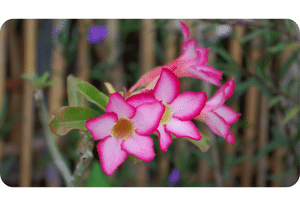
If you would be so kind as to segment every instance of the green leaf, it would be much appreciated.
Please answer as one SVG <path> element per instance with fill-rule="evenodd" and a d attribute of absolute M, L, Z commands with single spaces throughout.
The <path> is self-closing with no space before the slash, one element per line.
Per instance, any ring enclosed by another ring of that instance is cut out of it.
<path fill-rule="evenodd" d="M 300 51 L 298 50 L 299 51 L 295 51 L 291 57 L 280 67 L 279 72 L 279 80 L 282 80 L 284 76 L 285 76 L 293 62 L 298 58 Z"/>
<path fill-rule="evenodd" d="M 239 66 L 229 53 L 224 48 L 212 46 L 211 49 L 214 51 L 224 59 L 228 62 L 236 66 Z"/>
<path fill-rule="evenodd" d="M 128 154 L 128 157 L 132 159 L 135 165 L 137 163 L 143 162 L 143 161 L 136 157 L 136 156 Z"/>
<path fill-rule="evenodd" d="M 82 80 L 71 75 L 70 74 L 67 78 L 67 84 L 68 98 L 69 106 L 76 107 L 83 107 L 83 98 L 82 94 L 78 91 L 76 89 L 77 83 L 78 83 Z"/>
<path fill-rule="evenodd" d="M 241 44 L 243 44 L 251 40 L 257 36 L 261 35 L 266 33 L 266 29 L 259 29 L 257 30 L 256 30 L 244 36 L 241 41 Z"/>
<path fill-rule="evenodd" d="M 15 123 L 19 120 L 19 116 L 18 115 L 14 115 L 16 116 L 13 116 L 6 122 L 0 127 L 0 139 L 4 138 L 4 136 L 8 133 Z"/>
<path fill-rule="evenodd" d="M 275 141 L 273 139 L 273 141 L 268 143 L 260 150 L 259 151 L 255 156 L 253 160 L 253 162 L 254 164 L 258 162 L 263 156 L 265 156 L 272 151 L 273 151 L 278 147 L 281 145 L 279 144 Z"/>
<path fill-rule="evenodd" d="M 92 169 L 88 180 L 87 183 L 87 187 L 108 187 L 110 186 L 106 178 L 104 173 L 100 167 L 100 163 L 96 161 L 93 161 L 92 165 Z"/>
<path fill-rule="evenodd" d="M 293 108 L 293 109 L 289 111 L 287 115 L 285 116 L 283 120 L 283 124 L 285 124 L 295 116 L 299 113 L 300 109 L 300 105 L 297 106 Z"/>
<path fill-rule="evenodd" d="M 62 107 L 55 111 L 54 116 L 54 117 L 49 124 L 49 126 L 52 132 L 56 134 L 61 136 L 66 134 L 70 131 L 74 129 L 78 129 L 83 131 L 87 130 L 85 126 L 87 120 L 91 119 L 92 118 L 100 116 L 100 114 L 94 110 L 89 108 L 77 107 L 72 107 L 64 106 L 66 107 Z"/>
<path fill-rule="evenodd" d="M 268 51 L 274 54 L 278 53 L 284 50 L 289 44 L 289 42 L 287 41 L 282 41 L 280 42 L 276 45 L 269 48 Z"/>
<path fill-rule="evenodd" d="M 201 136 L 202 134 L 202 138 L 198 141 L 185 137 L 183 138 L 186 140 L 192 143 L 198 147 L 202 152 L 207 152 L 209 149 L 211 144 L 210 143 L 208 136 L 207 136 L 202 133 Z"/>
<path fill-rule="evenodd" d="M 8 108 L 8 101 L 9 101 L 7 93 L 5 93 L 5 95 L 3 99 L 2 109 L 1 107 L 0 110 L 0 127 L 1 127 L 5 120 L 7 114 Z"/>
<path fill-rule="evenodd" d="M 10 157 L 2 161 L 1 174 L 0 172 L 2 179 L 7 175 L 7 174 L 10 169 L 14 163 L 16 159 L 16 156 L 11 156 L 13 157 Z"/>
<path fill-rule="evenodd" d="M 234 96 L 238 97 L 244 94 L 248 88 L 257 84 L 257 79 L 253 77 L 254 78 L 251 78 L 245 81 L 240 83 L 241 84 L 236 84 L 235 93 L 234 91 Z"/>
<path fill-rule="evenodd" d="M 24 79 L 33 83 L 34 83 L 35 80 L 37 76 L 36 72 L 32 72 L 32 73 L 23 74 L 22 77 Z"/>
<path fill-rule="evenodd" d="M 283 97 L 282 96 L 278 96 L 273 98 L 269 101 L 269 108 L 273 107 L 275 105 L 281 101 L 282 99 L 283 101 Z"/>
<path fill-rule="evenodd" d="M 87 100 L 91 102 L 92 103 L 96 104 L 97 106 L 101 108 L 105 111 L 105 108 L 109 101 L 109 97 L 108 97 L 104 94 L 101 92 L 96 88 L 90 84 L 86 82 L 82 81 L 77 84 L 77 90 L 85 96 Z"/>
<path fill-rule="evenodd" d="M 294 176 L 294 170 L 295 169 L 291 168 L 289 170 L 281 172 L 282 173 L 276 174 L 271 174 L 267 176 L 267 180 L 274 181 L 281 181 L 285 178 L 289 177 Z"/>

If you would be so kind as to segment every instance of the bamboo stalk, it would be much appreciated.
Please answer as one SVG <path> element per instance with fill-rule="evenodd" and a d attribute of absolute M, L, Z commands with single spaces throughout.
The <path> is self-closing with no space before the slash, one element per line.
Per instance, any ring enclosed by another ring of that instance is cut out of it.
<path fill-rule="evenodd" d="M 18 43 L 19 39 L 17 36 L 16 31 L 15 20 L 11 20 L 7 22 L 8 24 L 8 46 L 9 50 L 8 54 L 10 63 L 10 79 L 12 80 L 13 84 L 10 95 L 11 95 L 9 107 L 10 112 L 9 115 L 10 117 L 18 113 L 22 109 L 22 105 L 21 80 L 21 76 L 23 68 L 23 67 L 20 49 L 20 44 Z M 19 145 L 20 141 L 19 134 L 21 127 L 21 120 L 18 120 L 11 129 L 9 137 L 8 142 L 13 143 L 17 145 Z"/>
<path fill-rule="evenodd" d="M 56 43 L 52 49 L 51 52 L 51 78 L 54 82 L 54 84 L 50 86 L 49 95 L 49 113 L 52 117 L 53 112 L 62 106 L 64 96 L 65 92 L 65 82 L 66 64 L 66 60 L 64 56 L 64 49 L 62 45 L 58 43 Z M 59 23 L 63 20 L 57 19 L 53 19 L 52 22 L 52 29 L 55 30 L 60 29 L 64 29 L 64 23 Z M 60 137 L 56 136 L 55 137 L 56 142 L 58 142 L 59 138 Z M 58 34 L 55 33 L 57 37 Z"/>
<path fill-rule="evenodd" d="M 273 159 L 273 163 L 272 170 L 273 174 L 280 174 L 284 169 L 284 165 L 282 162 L 283 157 L 287 154 L 287 148 L 285 147 L 279 147 L 274 150 Z M 278 71 L 280 66 L 282 66 L 286 61 L 292 54 L 292 51 L 288 49 L 285 49 L 281 54 L 277 62 L 275 61 L 273 61 L 273 66 L 271 67 L 277 71 Z M 281 133 L 284 134 L 286 133 L 285 128 L 281 123 L 283 119 L 283 117 L 279 110 L 279 109 L 276 108 L 275 113 Z M 271 186 L 274 187 L 279 187 L 283 185 L 278 181 L 272 181 Z M 277 83 L 277 87 L 279 87 L 278 77 L 278 74 L 273 74 L 274 79 Z M 283 105 L 284 104 L 280 103 L 280 107 L 283 107 Z M 284 39 L 288 39 L 286 38 L 281 38 Z"/>
<path fill-rule="evenodd" d="M 260 100 L 261 98 L 260 107 L 260 115 L 258 133 L 258 148 L 261 149 L 268 143 L 269 135 L 269 128 L 270 130 L 269 123 L 269 119 L 270 111 L 268 103 L 268 99 L 264 94 L 260 92 Z M 267 155 L 265 155 L 259 160 L 257 168 L 257 175 L 256 186 L 260 187 L 264 187 L 267 186 L 267 179 L 268 167 L 269 161 Z M 270 75 L 270 66 L 269 64 L 266 68 L 266 74 Z"/>
<path fill-rule="evenodd" d="M 140 74 L 142 75 L 145 74 L 150 71 L 156 66 L 155 57 L 155 44 L 156 36 L 155 25 L 152 19 L 142 19 L 141 21 L 142 25 L 142 29 L 140 35 L 140 62 L 141 70 Z"/>
<path fill-rule="evenodd" d="M 90 74 L 91 64 L 89 54 L 90 56 L 90 44 L 87 42 L 86 37 L 87 31 L 90 25 L 91 26 L 93 22 L 93 20 L 91 19 L 79 19 L 78 22 L 78 30 L 81 35 L 81 37 L 78 43 L 78 76 L 83 80 L 89 82 L 90 78 Z"/>
<path fill-rule="evenodd" d="M 245 26 L 236 25 L 232 27 L 235 34 L 235 38 L 234 36 L 230 36 L 229 49 L 230 54 L 235 61 L 242 67 L 243 63 L 243 48 L 241 44 L 241 41 L 244 35 L 245 31 Z M 230 169 L 230 174 L 225 186 L 233 186 L 234 184 L 234 178 L 238 175 L 237 171 L 238 173 L 237 167 L 232 167 L 234 168 Z M 236 152 L 236 148 L 227 142 L 225 145 L 225 152 L 231 156 L 235 156 Z M 234 111 L 239 112 L 240 102 L 238 101 L 231 105 L 230 106 Z M 238 129 L 237 127 L 231 129 L 232 133 L 236 136 L 238 135 Z M 233 77 L 228 77 L 228 80 L 232 78 Z"/>
<path fill-rule="evenodd" d="M 119 21 L 116 19 L 107 19 L 107 24 L 110 34 L 107 40 L 109 52 L 108 57 L 108 61 L 113 68 L 111 72 L 112 76 L 112 83 L 116 91 L 120 91 L 125 87 L 124 72 L 124 68 L 120 58 L 121 54 L 121 50 L 120 33 Z"/>
<path fill-rule="evenodd" d="M 269 125 L 269 114 L 268 101 L 267 97 L 262 94 L 261 93 L 260 118 L 260 123 L 258 133 L 258 148 L 261 149 L 266 145 L 268 141 Z M 266 179 L 267 175 L 268 165 L 268 161 L 267 156 L 264 156 L 259 160 L 257 170 L 257 175 L 256 186 L 261 187 L 265 187 L 267 183 Z"/>
<path fill-rule="evenodd" d="M 4 104 L 4 100 L 6 87 L 6 52 L 7 46 L 6 42 L 7 30 L 7 23 L 5 23 L 2 27 L 0 33 L 0 114 L 2 113 L 2 109 Z M 1 167 L 2 154 L 3 142 L 1 138 L 0 140 L 0 165 Z"/>
<path fill-rule="evenodd" d="M 155 53 L 155 48 L 156 34 L 154 21 L 151 19 L 142 19 L 141 22 L 140 43 L 140 66 L 141 66 L 140 70 L 140 74 L 144 74 L 150 71 L 156 66 Z M 137 178 L 137 186 L 144 187 L 148 185 L 149 177 L 149 167 L 148 163 L 144 162 L 142 162 L 137 164 L 136 176 Z"/>
<path fill-rule="evenodd" d="M 22 126 L 23 130 L 22 140 L 21 157 L 20 186 L 24 187 L 28 187 L 31 185 L 32 163 L 32 152 L 31 148 L 32 136 L 34 129 L 34 122 L 33 91 L 33 87 L 31 83 L 27 81 L 24 81 L 24 92 L 23 107 Z M 24 73 L 34 73 L 36 66 L 36 46 L 37 26 L 38 20 L 32 19 L 25 19 L 24 22 L 24 35 L 25 33 L 24 50 L 25 66 Z"/>
<path fill-rule="evenodd" d="M 258 109 L 257 105 L 259 101 L 259 91 L 257 86 L 252 86 L 246 91 L 245 106 L 245 119 L 248 124 L 248 128 L 244 129 L 244 136 L 246 140 L 246 146 L 243 154 L 249 158 L 243 164 L 244 172 L 248 172 L 242 174 L 241 178 L 241 182 L 242 186 L 247 187 L 251 187 L 254 170 L 252 162 L 252 158 L 256 147 L 254 141 L 257 134 L 257 130 L 258 124 L 257 120 L 258 118 Z M 257 37 L 253 39 L 253 45 L 251 50 L 251 54 L 250 56 L 252 61 L 249 66 L 249 71 L 254 74 L 255 74 L 256 63 L 260 57 L 261 53 L 259 49 L 258 50 L 258 46 L 261 42 L 261 38 Z"/>

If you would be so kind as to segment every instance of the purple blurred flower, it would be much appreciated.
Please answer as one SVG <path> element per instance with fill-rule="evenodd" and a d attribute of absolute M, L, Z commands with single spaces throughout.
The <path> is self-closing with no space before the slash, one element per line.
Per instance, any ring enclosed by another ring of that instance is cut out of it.
<path fill-rule="evenodd" d="M 181 186 L 180 173 L 179 169 L 175 168 L 174 168 L 169 176 L 168 182 L 167 185 L 169 187 L 177 187 Z"/>
<path fill-rule="evenodd" d="M 103 26 L 99 26 L 93 25 L 94 26 L 90 26 L 87 37 L 87 41 L 88 41 L 93 44 L 100 42 L 105 39 L 106 39 L 109 33 L 109 29 L 107 27 Z"/>

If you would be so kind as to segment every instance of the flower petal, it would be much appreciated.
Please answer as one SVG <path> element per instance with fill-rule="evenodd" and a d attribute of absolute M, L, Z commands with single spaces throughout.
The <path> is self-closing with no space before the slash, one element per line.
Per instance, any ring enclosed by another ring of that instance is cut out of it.
<path fill-rule="evenodd" d="M 204 109 L 202 110 L 208 111 L 208 112 L 213 110 L 216 109 L 221 106 L 225 103 L 226 99 L 224 88 L 220 88 L 207 102 Z"/>
<path fill-rule="evenodd" d="M 176 117 L 181 120 L 189 120 L 194 118 L 198 115 L 199 115 L 204 106 L 206 102 L 206 97 L 207 99 L 205 92 L 198 92 L 200 93 L 192 92 L 186 92 L 179 94 L 177 97 L 170 105 L 172 108 L 173 116 Z"/>
<path fill-rule="evenodd" d="M 158 136 L 159 140 L 160 147 L 162 151 L 167 151 L 168 146 L 172 143 L 172 138 L 170 134 L 165 131 L 165 125 L 160 125 L 157 129 Z"/>
<path fill-rule="evenodd" d="M 134 85 L 129 89 L 128 93 L 131 94 L 139 87 L 144 87 L 148 85 L 150 83 L 151 83 L 154 78 L 158 77 L 161 73 L 162 67 L 158 67 L 142 76 L 135 85 Z"/>
<path fill-rule="evenodd" d="M 198 55 L 198 65 L 205 65 L 206 61 L 207 63 L 208 61 L 209 48 L 199 47 L 201 46 L 196 46 L 195 49 L 198 53 L 199 57 Z"/>
<path fill-rule="evenodd" d="M 156 103 L 146 103 L 136 108 L 136 114 L 131 120 L 134 124 L 135 129 L 137 134 L 142 135 L 147 135 L 152 133 L 156 130 L 158 126 L 162 116 L 165 110 L 165 106 L 161 104 L 163 103 L 158 102 L 154 102 Z"/>
<path fill-rule="evenodd" d="M 110 137 L 108 137 L 103 140 L 102 140 L 98 143 L 97 148 L 100 160 L 101 166 L 103 170 L 106 174 L 110 175 L 116 170 L 118 166 L 124 162 L 127 156 L 127 153 L 123 150 L 121 148 L 122 140 L 118 140 L 114 138 Z"/>
<path fill-rule="evenodd" d="M 123 96 L 119 93 L 113 93 L 112 95 L 111 93 L 110 99 L 106 107 L 106 111 L 109 112 L 113 112 L 117 114 L 118 116 L 118 118 L 129 118 L 129 119 L 133 117 L 135 113 L 135 108 L 126 102 Z"/>
<path fill-rule="evenodd" d="M 150 103 L 157 102 L 157 101 L 153 95 L 149 93 L 143 93 L 135 95 L 129 97 L 129 98 L 126 99 L 126 102 L 135 107 L 135 108 L 145 103 Z"/>
<path fill-rule="evenodd" d="M 196 40 L 194 39 L 190 39 L 186 41 L 185 41 L 182 46 L 182 49 L 183 53 L 182 58 L 183 58 L 187 61 L 192 61 L 192 64 L 196 64 L 197 62 L 197 58 L 199 54 L 195 49 Z"/>
<path fill-rule="evenodd" d="M 165 130 L 170 133 L 171 133 L 177 137 L 181 138 L 182 137 L 187 137 L 196 140 L 200 140 L 202 137 L 198 131 L 196 127 L 193 122 L 189 121 L 182 121 L 176 118 L 172 118 L 172 120 L 168 123 L 165 125 L 166 129 Z"/>
<path fill-rule="evenodd" d="M 93 44 L 97 43 L 107 38 L 107 37 L 109 33 L 109 31 L 107 27 L 103 26 L 90 26 L 89 31 L 88 29 L 87 41 L 88 41 Z"/>
<path fill-rule="evenodd" d="M 216 113 L 225 120 L 228 124 L 232 124 L 238 121 L 238 119 L 241 114 L 237 113 L 232 109 L 229 107 L 225 105 L 223 105 L 213 111 Z"/>
<path fill-rule="evenodd" d="M 156 99 L 160 101 L 163 101 L 168 104 L 170 103 L 176 98 L 180 91 L 180 82 L 178 78 L 170 71 L 167 69 L 165 69 L 163 68 L 159 79 L 158 80 L 156 85 L 155 86 L 153 93 Z"/>
<path fill-rule="evenodd" d="M 193 65 L 195 66 L 191 66 L 188 70 L 187 76 L 190 77 L 206 81 L 211 83 L 217 86 L 221 86 L 220 81 L 222 78 L 222 72 L 217 70 L 210 66 L 206 65 Z"/>
<path fill-rule="evenodd" d="M 225 101 L 233 94 L 235 86 L 234 78 L 233 78 L 224 84 L 222 86 L 207 102 L 206 105 L 207 106 L 212 110 L 216 109 L 224 104 Z"/>
<path fill-rule="evenodd" d="M 224 87 L 225 96 L 226 100 L 233 95 L 235 87 L 235 82 L 233 77 L 232 79 L 231 79 L 222 86 L 223 87 Z"/>
<path fill-rule="evenodd" d="M 236 144 L 235 143 L 235 137 L 233 133 L 229 132 L 225 138 L 226 141 L 232 145 Z"/>
<path fill-rule="evenodd" d="M 118 120 L 118 116 L 114 113 L 106 113 L 102 115 L 103 116 L 93 118 L 89 120 L 88 119 L 85 126 L 91 133 L 94 140 L 100 140 L 110 135 L 111 135 L 111 130 L 114 125 L 117 121 Z"/>
<path fill-rule="evenodd" d="M 179 21 L 180 25 L 181 25 L 181 29 L 182 29 L 185 40 L 188 40 L 189 36 L 189 28 L 181 21 Z"/>
<path fill-rule="evenodd" d="M 207 112 L 207 117 L 205 118 L 205 122 L 210 128 L 214 133 L 222 137 L 226 138 L 230 131 L 230 125 L 221 117 L 217 114 L 213 112 L 209 112 L 208 114 Z"/>
<path fill-rule="evenodd" d="M 150 136 L 141 136 L 135 133 L 132 133 L 134 134 L 122 143 L 121 148 L 129 154 L 131 154 L 144 161 L 148 161 L 152 160 L 155 156 L 155 154 L 153 146 L 153 142 Z"/>

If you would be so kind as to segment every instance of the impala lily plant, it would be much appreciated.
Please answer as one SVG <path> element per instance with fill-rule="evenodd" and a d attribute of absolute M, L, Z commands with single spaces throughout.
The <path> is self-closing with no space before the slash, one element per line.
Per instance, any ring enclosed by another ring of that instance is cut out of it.
<path fill-rule="evenodd" d="M 129 90 L 129 94 L 133 93 L 138 87 L 143 87 L 148 85 L 152 82 L 157 80 L 163 68 L 168 69 L 174 73 L 178 77 L 189 77 L 198 79 L 206 81 L 218 86 L 221 86 L 220 81 L 222 78 L 222 72 L 221 72 L 206 64 L 208 60 L 208 55 L 209 49 L 202 47 L 196 46 L 196 42 L 195 39 L 189 39 L 189 29 L 184 23 L 180 21 L 181 27 L 182 28 L 185 41 L 182 46 L 183 54 L 172 62 L 166 65 L 159 67 L 148 73 L 142 76 L 138 82 Z"/>
<path fill-rule="evenodd" d="M 172 62 L 164 66 L 159 67 L 141 77 L 139 81 L 132 87 L 128 91 L 124 88 L 125 95 L 115 91 L 109 84 L 110 97 L 108 97 L 89 84 L 71 77 L 70 91 L 69 95 L 76 98 L 82 95 L 86 96 L 89 101 L 97 105 L 106 112 L 102 115 L 89 108 L 77 108 L 76 112 L 81 111 L 86 114 L 79 114 L 74 118 L 75 108 L 69 107 L 56 112 L 54 118 L 50 124 L 50 127 L 53 132 L 64 132 L 60 135 L 66 134 L 67 131 L 74 129 L 89 130 L 93 140 L 98 141 L 97 150 L 99 155 L 101 167 L 106 174 L 110 175 L 124 162 L 128 155 L 132 155 L 140 160 L 148 162 L 152 160 L 155 156 L 151 134 L 157 134 L 161 150 L 166 151 L 174 138 L 184 138 L 194 143 L 201 142 L 203 137 L 200 133 L 195 125 L 191 120 L 194 119 L 206 123 L 214 133 L 222 137 L 229 143 L 235 145 L 235 138 L 234 134 L 230 132 L 230 125 L 238 121 L 240 115 L 224 104 L 227 99 L 233 95 L 235 85 L 234 78 L 221 86 L 222 73 L 207 64 L 209 49 L 202 47 L 196 45 L 195 39 L 189 39 L 189 28 L 182 22 L 180 22 L 183 34 L 185 40 L 182 46 L 182 55 Z M 221 88 L 207 101 L 207 97 L 205 92 L 191 92 L 191 91 L 180 93 L 180 77 L 189 77 L 209 82 Z M 73 118 L 75 126 L 69 127 L 60 127 L 59 120 L 65 120 L 67 115 Z M 89 37 L 91 42 L 96 42 L 102 39 L 93 36 L 94 32 L 104 32 L 107 30 L 99 27 L 90 30 Z M 82 105 L 80 98 L 69 105 L 74 106 Z M 145 88 L 137 90 L 140 86 Z"/>

